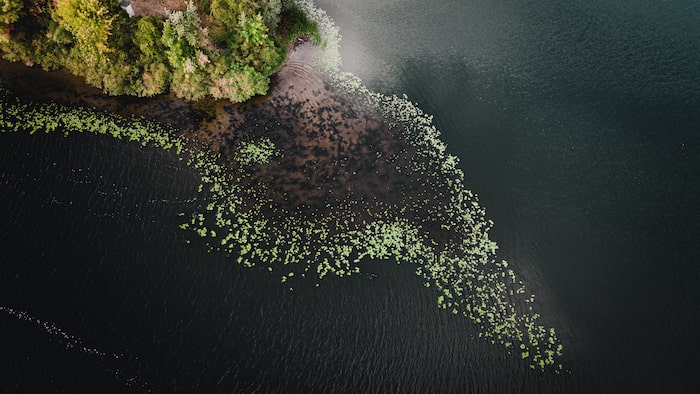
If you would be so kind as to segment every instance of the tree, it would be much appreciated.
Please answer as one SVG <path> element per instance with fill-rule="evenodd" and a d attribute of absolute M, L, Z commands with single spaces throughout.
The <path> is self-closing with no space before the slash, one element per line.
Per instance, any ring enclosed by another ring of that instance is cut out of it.
<path fill-rule="evenodd" d="M 282 10 L 282 0 L 256 0 L 259 6 L 259 10 L 265 24 L 268 28 L 270 32 L 275 32 L 279 23 L 280 19 L 280 15 Z"/>
<path fill-rule="evenodd" d="M 257 13 L 261 15 L 265 24 L 271 33 L 275 31 L 279 22 L 282 9 L 282 0 L 212 0 L 210 7 L 210 13 L 213 19 L 219 23 L 230 28 L 235 28 L 239 17 L 242 13 L 251 16 Z"/>
<path fill-rule="evenodd" d="M 192 62 L 197 51 L 202 47 L 206 37 L 202 30 L 200 21 L 195 8 L 194 4 L 190 1 L 185 11 L 177 11 L 169 12 L 168 17 L 163 27 L 163 32 L 161 40 L 168 50 L 167 56 L 173 67 L 178 68 L 183 67 L 188 61 Z"/>
<path fill-rule="evenodd" d="M 108 44 L 108 39 L 111 33 L 113 23 L 116 18 L 116 14 L 110 9 L 114 2 L 107 0 L 59 0 L 56 5 L 56 14 L 59 18 L 59 23 L 74 36 L 77 42 L 82 45 L 94 47 L 98 53 L 106 53 L 110 51 Z"/>
<path fill-rule="evenodd" d="M 138 49 L 140 54 L 136 60 L 136 65 L 141 71 L 141 77 L 139 81 L 135 83 L 134 90 L 138 96 L 151 96 L 165 92 L 169 85 L 171 72 L 166 55 L 167 50 L 161 39 L 163 35 L 163 29 L 164 23 L 159 19 L 152 17 L 143 17 L 138 19 L 133 37 L 134 44 Z"/>
<path fill-rule="evenodd" d="M 0 25 L 10 25 L 16 22 L 20 17 L 22 13 L 23 7 L 23 0 L 0 0 Z"/>
<path fill-rule="evenodd" d="M 264 23 L 260 14 L 254 14 L 251 18 L 242 13 L 238 18 L 238 22 L 236 30 L 235 41 L 232 46 L 237 62 L 252 66 L 257 72 L 267 75 L 271 74 L 280 65 L 282 57 L 275 46 L 273 41 L 268 37 L 268 30 Z"/>
<path fill-rule="evenodd" d="M 235 28 L 239 17 L 242 14 L 252 15 L 258 10 L 258 4 L 252 0 L 213 0 L 210 7 L 212 18 L 219 23 L 230 28 Z"/>
<path fill-rule="evenodd" d="M 167 49 L 167 57 L 173 69 L 171 89 L 180 97 L 190 100 L 197 100 L 208 94 L 210 78 L 207 68 L 211 61 L 209 52 L 205 47 L 209 45 L 206 34 L 202 31 L 201 24 L 194 4 L 190 1 L 185 11 L 170 12 L 163 28 L 163 35 L 161 40 Z"/>
<path fill-rule="evenodd" d="M 209 92 L 214 98 L 230 100 L 234 102 L 242 102 L 256 95 L 266 94 L 269 86 L 269 78 L 261 74 L 248 65 L 243 65 L 239 63 L 229 63 L 225 57 L 220 57 L 216 62 L 211 75 L 212 82 Z"/>
<path fill-rule="evenodd" d="M 133 41 L 145 58 L 151 60 L 149 59 L 165 60 L 165 48 L 161 39 L 163 36 L 163 22 L 157 18 L 151 17 L 142 17 L 137 20 L 136 29 L 133 35 Z"/>
<path fill-rule="evenodd" d="M 108 0 L 58 0 L 55 11 L 58 23 L 73 36 L 75 44 L 71 51 L 67 65 L 75 72 L 85 77 L 87 82 L 96 86 L 103 87 L 103 76 L 108 73 L 111 62 L 109 56 L 111 50 L 108 40 L 112 32 L 114 22 L 118 14 L 116 2 Z"/>
<path fill-rule="evenodd" d="M 206 19 L 207 29 L 203 27 L 192 0 L 184 11 L 169 12 L 165 21 L 150 17 L 128 18 L 119 5 L 118 0 L 0 0 L 0 53 L 4 59 L 23 62 L 28 65 L 40 64 L 45 70 L 66 67 L 74 74 L 84 77 L 87 83 L 101 88 L 108 94 L 152 95 L 164 92 L 170 89 L 182 98 L 193 100 L 209 95 L 238 102 L 267 92 L 271 74 L 279 68 L 284 57 L 284 50 L 277 47 L 274 37 L 282 8 L 289 7 L 288 0 L 195 0 L 211 17 Z"/>

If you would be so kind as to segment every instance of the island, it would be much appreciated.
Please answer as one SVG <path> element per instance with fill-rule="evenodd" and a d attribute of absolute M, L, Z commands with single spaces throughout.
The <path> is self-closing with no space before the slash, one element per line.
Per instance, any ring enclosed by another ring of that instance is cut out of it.
<path fill-rule="evenodd" d="M 197 100 L 207 96 L 239 102 L 268 92 L 271 77 L 284 63 L 290 44 L 300 37 L 318 39 L 317 28 L 293 2 L 278 0 L 198 0 L 194 2 L 143 0 L 121 3 L 117 0 L 4 0 L 0 12 L 0 51 L 5 59 L 51 70 L 64 67 L 110 95 L 152 96 L 170 91 L 187 100 Z"/>

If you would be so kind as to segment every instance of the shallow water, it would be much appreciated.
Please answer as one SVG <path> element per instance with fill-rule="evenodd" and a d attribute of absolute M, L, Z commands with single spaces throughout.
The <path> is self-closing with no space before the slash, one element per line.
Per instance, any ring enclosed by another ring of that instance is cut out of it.
<path fill-rule="evenodd" d="M 654 2 L 627 7 L 622 3 L 589 2 L 582 6 L 548 2 L 405 2 L 319 1 L 341 27 L 344 68 L 362 77 L 371 88 L 390 93 L 405 93 L 434 116 L 451 151 L 460 157 L 469 187 L 478 193 L 495 225 L 493 233 L 500 246 L 500 256 L 511 261 L 563 335 L 570 372 L 560 376 L 536 373 L 500 349 L 477 339 L 468 322 L 436 308 L 433 295 L 407 265 L 367 263 L 376 278 L 330 279 L 320 288 L 285 290 L 276 277 L 235 266 L 222 255 L 207 253 L 203 244 L 187 245 L 175 213 L 197 209 L 197 176 L 170 155 L 92 136 L 39 136 L 3 135 L 0 174 L 3 208 L 0 304 L 64 331 L 107 357 L 84 352 L 32 322 L 0 313 L 8 355 L 2 365 L 15 378 L 9 385 L 92 389 L 108 387 L 161 391 L 266 391 L 552 392 L 687 391 L 698 364 L 694 359 L 698 321 L 697 261 L 700 209 L 698 202 L 699 84 L 698 11 L 693 2 L 660 9 Z M 195 106 L 177 122 L 194 125 L 211 117 Z M 318 83 L 300 64 L 294 67 L 310 87 Z"/>

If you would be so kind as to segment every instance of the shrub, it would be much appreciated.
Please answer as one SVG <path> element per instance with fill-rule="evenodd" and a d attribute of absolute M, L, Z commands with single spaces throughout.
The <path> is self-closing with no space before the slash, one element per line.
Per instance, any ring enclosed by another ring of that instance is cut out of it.
<path fill-rule="evenodd" d="M 15 23 L 20 17 L 22 12 L 23 6 L 22 0 L 0 0 L 0 25 L 4 24 L 9 25 Z"/>
<path fill-rule="evenodd" d="M 258 6 L 254 0 L 212 0 L 210 7 L 210 14 L 215 21 L 223 25 L 231 28 L 235 28 L 239 17 L 242 14 L 252 15 L 257 12 Z"/>

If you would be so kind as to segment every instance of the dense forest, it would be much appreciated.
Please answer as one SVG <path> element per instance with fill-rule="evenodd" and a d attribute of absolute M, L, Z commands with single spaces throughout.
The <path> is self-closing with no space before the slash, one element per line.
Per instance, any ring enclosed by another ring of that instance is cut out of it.
<path fill-rule="evenodd" d="M 196 100 L 208 96 L 240 102 L 267 92 L 271 76 L 284 63 L 289 43 L 298 36 L 308 35 L 317 38 L 316 27 L 291 0 L 202 0 L 190 1 L 184 10 L 168 11 L 166 19 L 150 16 L 130 16 L 119 6 L 119 0 L 0 0 L 0 50 L 4 59 L 50 70 L 64 67 L 110 95 L 152 96 L 171 90 L 178 96 L 188 100 Z"/>

